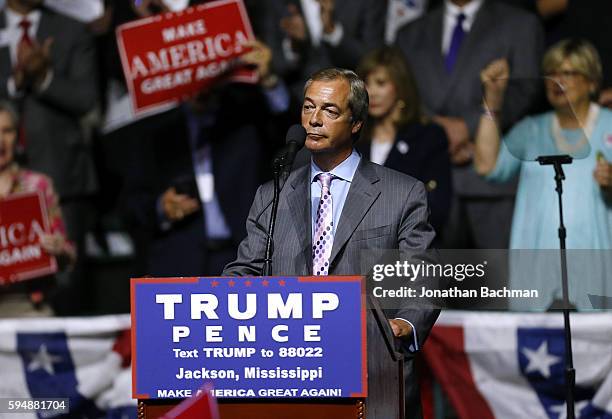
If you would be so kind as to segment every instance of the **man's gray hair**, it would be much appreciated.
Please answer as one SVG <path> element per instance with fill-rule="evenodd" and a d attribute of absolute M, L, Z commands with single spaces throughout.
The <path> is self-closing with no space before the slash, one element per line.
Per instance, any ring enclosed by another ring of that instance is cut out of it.
<path fill-rule="evenodd" d="M 19 115 L 15 107 L 8 101 L 4 100 L 0 100 L 0 112 L 6 112 L 10 117 L 11 118 L 14 129 L 18 129 L 19 119 Z"/>
<path fill-rule="evenodd" d="M 307 90 L 314 81 L 333 81 L 339 79 L 345 79 L 349 84 L 349 89 L 348 104 L 351 111 L 351 122 L 365 122 L 367 118 L 368 114 L 369 98 L 364 81 L 360 79 L 356 73 L 348 69 L 336 68 L 328 68 L 320 70 L 315 73 L 306 81 L 303 92 L 304 96 Z"/>

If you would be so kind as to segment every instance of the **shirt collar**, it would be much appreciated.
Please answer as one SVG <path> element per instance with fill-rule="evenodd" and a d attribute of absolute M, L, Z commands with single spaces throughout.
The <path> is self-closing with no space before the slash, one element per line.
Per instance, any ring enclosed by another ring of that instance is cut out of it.
<path fill-rule="evenodd" d="M 41 17 L 41 12 L 38 8 L 33 10 L 25 16 L 22 15 L 14 11 L 8 6 L 5 9 L 7 27 L 18 27 L 20 22 L 25 18 L 30 22 L 33 27 L 37 27 Z"/>
<path fill-rule="evenodd" d="M 360 155 L 354 148 L 350 155 L 346 159 L 328 173 L 333 174 L 337 178 L 344 180 L 350 183 L 352 182 L 355 173 L 359 165 L 361 159 Z M 311 158 L 311 183 L 316 181 L 315 178 L 321 173 L 326 173 L 318 167 Z"/>
<path fill-rule="evenodd" d="M 445 0 L 445 17 L 454 21 L 456 20 L 457 16 L 462 12 L 465 16 L 465 24 L 469 30 L 475 18 L 476 14 L 482 5 L 484 0 L 472 0 L 462 8 L 459 7 L 453 3 L 449 0 Z"/>
<path fill-rule="evenodd" d="M 320 44 L 322 33 L 322 27 L 320 13 L 320 5 L 318 0 L 301 0 L 302 14 L 306 23 L 308 29 L 310 33 L 311 40 L 316 47 Z"/>

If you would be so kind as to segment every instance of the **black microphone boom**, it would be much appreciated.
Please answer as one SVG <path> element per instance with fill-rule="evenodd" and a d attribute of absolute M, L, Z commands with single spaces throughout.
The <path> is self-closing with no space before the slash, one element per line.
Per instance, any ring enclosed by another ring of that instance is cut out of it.
<path fill-rule="evenodd" d="M 288 130 L 286 137 L 286 146 L 279 152 L 274 160 L 273 165 L 274 167 L 282 169 L 283 172 L 289 172 L 291 168 L 296 156 L 300 149 L 304 146 L 306 138 L 306 131 L 300 124 L 293 124 Z"/>
<path fill-rule="evenodd" d="M 289 173 L 297 152 L 304 146 L 306 137 L 306 131 L 301 125 L 295 124 L 290 127 L 286 136 L 286 146 L 276 157 L 273 162 L 274 182 L 274 192 L 272 204 L 272 212 L 269 220 L 264 261 L 261 274 L 264 276 L 268 276 L 272 274 L 272 266 L 273 238 L 277 213 L 281 187 L 280 186 L 280 178 L 282 173 L 287 174 Z"/>

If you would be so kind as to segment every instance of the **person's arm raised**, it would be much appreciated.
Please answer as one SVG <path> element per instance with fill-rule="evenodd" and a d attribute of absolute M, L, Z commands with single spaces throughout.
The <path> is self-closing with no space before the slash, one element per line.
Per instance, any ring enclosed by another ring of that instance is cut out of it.
<path fill-rule="evenodd" d="M 503 104 L 504 96 L 508 81 L 509 71 L 509 67 L 508 62 L 504 59 L 498 59 L 488 64 L 481 73 L 481 78 L 484 88 L 483 111 L 476 134 L 474 156 L 474 168 L 479 175 L 485 176 L 491 173 L 495 168 L 500 145 L 500 128 L 499 123 L 501 115 L 500 114 Z"/>

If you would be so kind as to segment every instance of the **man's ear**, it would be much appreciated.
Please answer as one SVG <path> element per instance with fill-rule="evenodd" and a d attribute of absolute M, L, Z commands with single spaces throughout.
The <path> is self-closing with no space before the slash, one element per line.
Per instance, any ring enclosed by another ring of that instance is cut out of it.
<path fill-rule="evenodd" d="M 353 123 L 351 131 L 353 135 L 359 132 L 363 124 L 363 121 L 358 121 Z"/>

